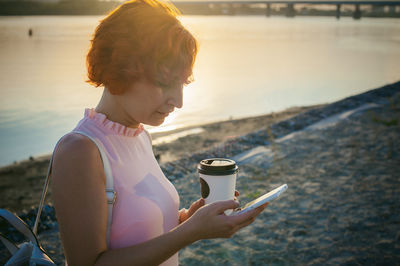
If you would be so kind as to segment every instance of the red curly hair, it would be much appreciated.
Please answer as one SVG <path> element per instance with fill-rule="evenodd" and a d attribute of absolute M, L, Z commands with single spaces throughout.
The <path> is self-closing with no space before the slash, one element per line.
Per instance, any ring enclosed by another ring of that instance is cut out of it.
<path fill-rule="evenodd" d="M 173 4 L 156 0 L 132 0 L 124 3 L 108 14 L 106 18 L 101 20 L 94 33 L 86 61 L 88 72 L 88 83 L 98 87 L 103 85 L 113 94 L 121 94 L 136 81 L 145 78 L 157 86 L 166 87 L 176 84 L 189 84 L 192 80 L 192 70 L 198 49 L 198 44 L 196 40 L 188 30 L 184 28 L 176 17 L 180 12 Z"/>

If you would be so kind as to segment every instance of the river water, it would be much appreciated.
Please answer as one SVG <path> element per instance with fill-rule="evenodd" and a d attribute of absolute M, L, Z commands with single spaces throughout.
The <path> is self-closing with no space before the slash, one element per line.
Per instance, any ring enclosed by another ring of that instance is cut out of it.
<path fill-rule="evenodd" d="M 293 18 L 253 16 L 184 16 L 179 18 L 199 40 L 200 48 L 194 71 L 195 82 L 184 88 L 184 107 L 169 116 L 161 127 L 148 129 L 152 131 L 164 131 L 190 125 L 263 114 L 282 110 L 289 107 L 331 102 L 400 80 L 400 19 L 364 18 L 357 20 L 345 18 L 338 20 L 332 17 L 297 17 Z M 95 107 L 103 90 L 86 84 L 85 56 L 89 46 L 89 39 L 101 16 L 27 16 L 23 17 L 0 17 L 0 166 L 33 156 L 50 153 L 59 137 L 73 128 L 82 116 L 85 107 Z M 33 37 L 28 36 L 29 27 L 33 32 Z"/>

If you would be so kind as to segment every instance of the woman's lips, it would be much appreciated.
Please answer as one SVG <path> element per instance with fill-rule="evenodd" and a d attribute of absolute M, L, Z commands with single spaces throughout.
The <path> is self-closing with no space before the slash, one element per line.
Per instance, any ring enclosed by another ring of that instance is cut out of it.
<path fill-rule="evenodd" d="M 165 112 L 157 112 L 162 116 L 167 117 L 169 114 L 169 112 L 163 113 Z"/>

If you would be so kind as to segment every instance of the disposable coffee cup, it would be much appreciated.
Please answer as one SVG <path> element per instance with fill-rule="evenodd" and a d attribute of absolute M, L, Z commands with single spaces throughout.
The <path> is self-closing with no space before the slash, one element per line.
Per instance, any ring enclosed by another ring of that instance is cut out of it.
<path fill-rule="evenodd" d="M 198 165 L 198 170 L 201 187 L 201 194 L 204 199 L 206 204 L 209 204 L 218 201 L 233 200 L 235 191 L 236 180 L 238 171 L 238 167 L 234 161 L 229 159 L 221 158 L 209 158 L 201 161 Z M 233 211 L 231 210 L 226 210 L 224 214 L 228 215 Z"/>

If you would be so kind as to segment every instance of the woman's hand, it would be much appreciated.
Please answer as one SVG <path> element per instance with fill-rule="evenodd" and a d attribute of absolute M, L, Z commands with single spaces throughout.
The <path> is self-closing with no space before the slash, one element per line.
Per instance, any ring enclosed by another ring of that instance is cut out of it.
<path fill-rule="evenodd" d="M 235 214 L 228 216 L 224 214 L 224 211 L 230 209 L 234 209 L 238 207 L 239 203 L 233 200 L 226 201 L 219 201 L 199 208 L 182 226 L 187 226 L 192 233 L 195 240 L 215 238 L 229 238 L 239 230 L 244 227 L 252 223 L 259 214 L 264 210 L 268 203 L 265 204 L 243 214 Z"/>
<path fill-rule="evenodd" d="M 184 222 L 192 216 L 200 207 L 204 206 L 205 203 L 203 198 L 201 198 L 194 202 L 193 202 L 188 210 L 184 208 L 179 211 L 179 223 L 183 223 Z"/>
<path fill-rule="evenodd" d="M 203 198 L 201 198 L 194 202 L 193 202 L 188 210 L 185 208 L 181 209 L 179 212 L 179 223 L 183 223 L 184 222 L 194 214 L 200 207 L 204 206 L 205 202 Z M 237 198 L 240 194 L 236 189 L 234 195 L 234 200 L 238 202 L 239 202 Z"/>

